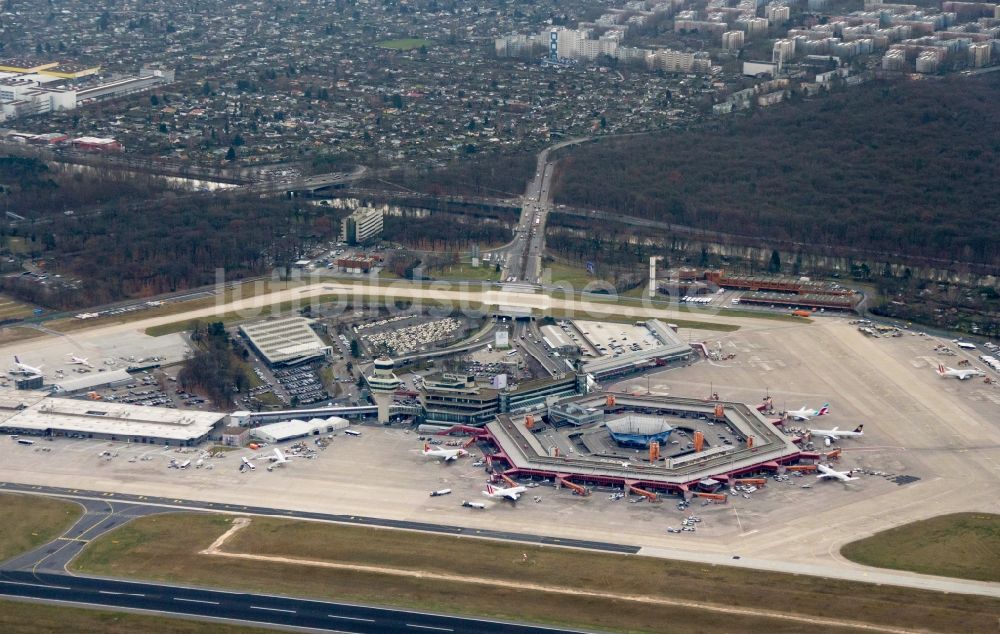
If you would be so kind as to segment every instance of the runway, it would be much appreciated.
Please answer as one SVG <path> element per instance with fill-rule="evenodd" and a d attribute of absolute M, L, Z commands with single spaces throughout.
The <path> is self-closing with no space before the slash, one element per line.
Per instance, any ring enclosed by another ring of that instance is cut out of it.
<path fill-rule="evenodd" d="M 56 574 L 34 574 L 30 572 L 0 571 L 0 596 L 28 598 L 118 609 L 146 610 L 159 614 L 231 620 L 248 625 L 256 624 L 364 634 L 398 633 L 415 634 L 435 632 L 448 633 L 549 634 L 575 631 L 563 629 L 357 605 L 309 600 L 270 595 L 244 593 Z"/>
<path fill-rule="evenodd" d="M 343 515 L 289 510 L 265 507 L 215 503 L 173 498 L 168 498 L 13 483 L 0 481 L 0 491 L 7 491 L 58 496 L 82 502 L 95 501 L 122 506 L 147 507 L 154 510 L 141 511 L 141 514 L 179 510 L 237 513 L 305 520 L 313 520 L 397 529 L 411 530 L 459 536 L 468 536 L 533 544 L 565 547 L 625 554 L 637 554 L 641 548 L 637 546 L 596 541 L 561 538 L 526 533 L 467 528 L 450 525 L 398 520 L 352 515 Z"/>

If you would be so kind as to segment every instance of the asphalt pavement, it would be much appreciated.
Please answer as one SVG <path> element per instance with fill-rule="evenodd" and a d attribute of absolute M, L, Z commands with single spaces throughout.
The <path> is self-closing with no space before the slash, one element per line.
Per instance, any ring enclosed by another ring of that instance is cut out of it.
<path fill-rule="evenodd" d="M 263 594 L 256 594 L 68 575 L 0 570 L 0 596 L 27 598 L 123 609 L 147 610 L 160 614 L 233 620 L 248 625 L 258 624 L 364 634 L 439 632 L 479 634 L 548 634 L 574 631 L 564 629 L 350 604 L 310 600 Z"/>

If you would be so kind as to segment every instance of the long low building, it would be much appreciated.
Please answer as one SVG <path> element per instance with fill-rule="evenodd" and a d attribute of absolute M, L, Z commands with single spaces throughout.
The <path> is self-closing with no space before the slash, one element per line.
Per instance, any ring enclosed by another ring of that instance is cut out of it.
<path fill-rule="evenodd" d="M 69 377 L 55 380 L 53 387 L 55 392 L 66 394 L 107 387 L 114 387 L 132 382 L 134 378 L 124 369 L 116 369 L 110 371 L 89 373 L 76 377 Z"/>
<path fill-rule="evenodd" d="M 649 348 L 618 355 L 605 355 L 582 364 L 582 371 L 598 380 L 622 376 L 654 367 L 686 361 L 694 352 L 690 345 L 682 341 L 676 332 L 669 326 L 658 320 L 653 319 L 643 323 L 657 341 L 659 345 Z"/>
<path fill-rule="evenodd" d="M 261 426 L 253 429 L 250 434 L 266 443 L 277 443 L 299 438 L 333 432 L 345 429 L 350 425 L 346 419 L 334 416 L 327 418 L 315 418 L 308 420 L 295 419 Z"/>
<path fill-rule="evenodd" d="M 188 411 L 166 408 L 51 397 L 47 392 L 0 389 L 0 432 L 43 436 L 67 436 L 166 445 L 196 445 L 219 435 L 227 414 L 218 412 Z"/>

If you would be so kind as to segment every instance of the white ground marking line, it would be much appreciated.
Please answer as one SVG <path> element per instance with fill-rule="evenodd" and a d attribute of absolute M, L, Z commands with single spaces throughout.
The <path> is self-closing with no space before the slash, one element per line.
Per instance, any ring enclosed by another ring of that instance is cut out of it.
<path fill-rule="evenodd" d="M 412 624 L 406 624 L 407 627 L 421 629 L 450 632 L 454 631 L 453 629 L 444 627 L 428 626 L 424 625 Z"/>
<path fill-rule="evenodd" d="M 58 586 L 42 584 L 38 584 L 25 582 L 18 582 L 12 581 L 0 580 L 0 583 L 4 584 L 13 585 L 35 587 L 50 589 L 66 590 L 70 590 L 71 588 L 62 586 Z"/>
<path fill-rule="evenodd" d="M 255 606 L 251 605 L 249 609 L 254 609 L 268 611 L 288 613 L 296 613 L 296 611 L 289 609 L 275 608 L 259 606 Z"/>
<path fill-rule="evenodd" d="M 356 617 L 345 616 L 329 614 L 326 616 L 330 618 L 340 619 L 353 621 L 368 622 L 374 622 L 375 619 Z"/>
<path fill-rule="evenodd" d="M 184 598 L 180 597 L 173 597 L 173 600 L 183 602 L 200 603 L 204 604 L 219 605 L 219 602 L 215 601 L 204 600 Z"/>

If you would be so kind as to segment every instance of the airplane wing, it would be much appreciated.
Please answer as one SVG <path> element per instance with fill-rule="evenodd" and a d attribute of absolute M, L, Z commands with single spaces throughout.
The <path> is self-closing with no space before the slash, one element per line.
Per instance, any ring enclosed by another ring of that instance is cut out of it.
<path fill-rule="evenodd" d="M 451 454 L 445 457 L 445 461 L 450 461 L 455 460 L 458 458 L 458 454 Z"/>
<path fill-rule="evenodd" d="M 521 494 L 519 493 L 505 493 L 504 495 L 513 501 L 517 501 L 519 498 Z"/>

